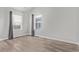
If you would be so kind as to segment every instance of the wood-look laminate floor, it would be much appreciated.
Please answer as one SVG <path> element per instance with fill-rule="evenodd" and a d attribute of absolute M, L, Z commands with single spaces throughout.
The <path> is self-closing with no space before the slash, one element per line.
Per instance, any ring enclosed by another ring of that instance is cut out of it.
<path fill-rule="evenodd" d="M 20 37 L 12 40 L 8 40 L 0 41 L 0 52 L 75 52 L 79 51 L 79 46 L 75 44 L 68 43 L 59 41 L 53 40 L 43 38 L 28 36 L 23 36 L 25 37 Z"/>

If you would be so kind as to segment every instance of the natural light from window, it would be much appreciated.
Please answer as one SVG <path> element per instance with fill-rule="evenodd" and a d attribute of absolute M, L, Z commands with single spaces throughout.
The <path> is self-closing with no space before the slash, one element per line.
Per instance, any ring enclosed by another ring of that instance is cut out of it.
<path fill-rule="evenodd" d="M 16 29 L 22 29 L 22 16 L 20 15 L 15 15 L 14 13 L 13 18 L 13 28 Z"/>

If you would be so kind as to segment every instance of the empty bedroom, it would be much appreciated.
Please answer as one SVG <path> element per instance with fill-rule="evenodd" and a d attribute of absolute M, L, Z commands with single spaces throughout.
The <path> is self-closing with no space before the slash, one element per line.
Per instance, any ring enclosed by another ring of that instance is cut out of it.
<path fill-rule="evenodd" d="M 79 22 L 78 18 L 79 20 L 79 7 L 0 7 L 0 52 L 79 52 L 79 23 L 77 22 Z"/>

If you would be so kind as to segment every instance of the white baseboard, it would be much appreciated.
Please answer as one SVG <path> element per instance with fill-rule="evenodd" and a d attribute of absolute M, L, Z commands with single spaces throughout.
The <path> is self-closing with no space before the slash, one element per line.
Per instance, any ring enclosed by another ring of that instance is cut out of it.
<path fill-rule="evenodd" d="M 79 45 L 79 42 L 72 41 L 63 39 L 61 38 L 53 37 L 49 37 L 41 35 L 36 35 L 36 36 L 49 39 L 61 41 L 69 43 L 71 43 Z"/>
<path fill-rule="evenodd" d="M 9 39 L 7 38 L 3 38 L 1 39 L 0 40 L 1 41 Z"/>
<path fill-rule="evenodd" d="M 7 40 L 9 38 L 7 37 L 5 38 L 1 38 L 0 41 Z M 21 37 L 21 36 L 25 36 L 25 34 L 23 35 L 14 36 L 14 38 Z"/>
<path fill-rule="evenodd" d="M 61 38 L 53 37 L 49 37 L 41 35 L 36 35 L 36 36 L 49 39 L 54 40 L 62 41 L 75 44 L 79 45 L 79 42 L 78 42 L 67 40 Z M 0 41 L 8 39 L 9 38 L 3 38 L 1 39 L 0 40 Z M 23 36 L 25 35 L 20 35 Z M 20 37 L 19 35 L 18 37 Z"/>

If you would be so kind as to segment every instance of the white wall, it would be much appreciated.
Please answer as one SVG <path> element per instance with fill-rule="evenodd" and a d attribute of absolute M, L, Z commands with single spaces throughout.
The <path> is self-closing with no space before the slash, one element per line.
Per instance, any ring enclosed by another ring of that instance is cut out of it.
<path fill-rule="evenodd" d="M 76 38 L 79 43 L 79 8 L 77 8 L 76 14 L 77 12 L 76 16 L 77 20 L 76 21 L 76 28 L 77 26 L 76 30 L 76 34 L 77 32 L 76 37 Z"/>
<path fill-rule="evenodd" d="M 9 13 L 8 12 L 8 8 L 4 8 L 0 7 L 0 39 L 4 39 L 8 37 L 8 26 L 9 18 L 8 20 Z"/>
<path fill-rule="evenodd" d="M 9 11 L 12 10 L 14 12 L 18 12 L 15 10 L 11 9 L 13 8 L 5 7 L 7 8 L 3 7 L 4 8 L 0 7 L 0 40 L 3 40 L 8 38 L 9 25 Z M 28 15 L 26 15 L 27 13 L 26 14 L 23 12 L 23 26 L 23 30 L 20 31 L 20 30 L 15 31 L 15 36 L 14 34 L 15 37 L 20 36 L 27 35 L 27 23 Z M 22 13 L 22 12 L 18 11 L 19 12 L 17 13 Z"/>
<path fill-rule="evenodd" d="M 77 31 L 76 27 L 76 23 L 77 17 L 76 18 L 77 12 L 77 8 L 66 8 L 68 7 L 64 8 L 60 8 L 62 7 L 56 8 L 52 7 L 54 8 L 51 8 L 47 7 L 49 8 L 45 7 L 47 8 L 42 7 L 44 8 L 40 7 L 39 8 L 35 8 L 32 12 L 33 13 L 36 15 L 37 14 L 42 14 L 43 16 L 43 23 L 44 21 L 43 26 L 43 30 L 39 32 L 41 33 L 37 35 L 50 38 L 54 39 L 52 38 L 58 38 L 56 39 L 67 41 L 71 41 L 75 42 L 79 41 L 77 38 L 76 40 L 76 29 Z"/>
<path fill-rule="evenodd" d="M 32 10 L 36 9 L 33 7 L 29 10 L 30 11 L 25 12 L 25 14 L 27 17 L 28 18 L 25 17 L 26 20 L 27 18 L 27 23 L 26 21 L 27 25 L 27 35 L 31 35 L 31 33 L 32 29 L 31 31 L 32 25 L 31 27 L 32 23 L 31 25 L 32 21 Z"/>
<path fill-rule="evenodd" d="M 30 29 L 29 31 L 30 25 L 29 27 L 30 23 L 29 20 L 30 22 L 29 18 L 30 19 L 29 15 L 30 16 L 29 12 L 30 14 L 29 10 L 28 12 L 25 12 L 24 15 L 24 30 L 27 36 L 28 34 L 29 36 L 29 33 Z"/>

